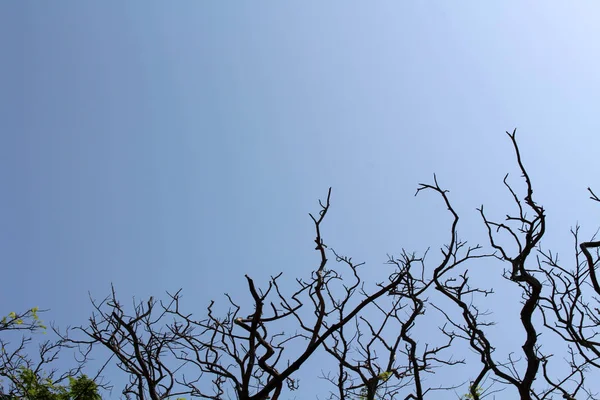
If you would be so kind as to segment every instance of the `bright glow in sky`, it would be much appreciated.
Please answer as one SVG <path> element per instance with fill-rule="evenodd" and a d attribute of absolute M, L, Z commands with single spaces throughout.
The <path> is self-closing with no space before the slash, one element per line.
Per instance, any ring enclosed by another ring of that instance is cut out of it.
<path fill-rule="evenodd" d="M 0 7 L 0 187 L 0 263 L 3 267 L 0 315 L 34 306 L 52 309 L 46 316 L 61 326 L 84 324 L 91 311 L 87 295 L 103 299 L 113 282 L 123 301 L 183 289 L 186 307 L 201 314 L 209 300 L 245 291 L 244 273 L 262 282 L 282 270 L 292 285 L 294 277 L 307 276 L 318 264 L 309 212 L 315 212 L 329 185 L 333 187 L 331 214 L 325 225 L 324 238 L 331 246 L 376 268 L 403 248 L 418 251 L 439 248 L 447 234 L 447 218 L 440 200 L 432 196 L 412 197 L 419 182 L 430 181 L 434 171 L 464 217 L 462 233 L 474 242 L 486 243 L 475 208 L 481 204 L 501 218 L 511 205 L 501 180 L 508 171 L 518 183 L 511 146 L 503 132 L 517 128 L 523 156 L 531 174 L 539 201 L 547 210 L 550 225 L 547 246 L 570 252 L 568 229 L 578 220 L 589 235 L 597 225 L 598 208 L 587 200 L 586 186 L 598 186 L 600 78 L 600 8 L 596 2 L 508 2 L 388 1 L 378 3 L 350 1 L 255 2 L 148 1 L 64 2 L 4 2 Z"/>

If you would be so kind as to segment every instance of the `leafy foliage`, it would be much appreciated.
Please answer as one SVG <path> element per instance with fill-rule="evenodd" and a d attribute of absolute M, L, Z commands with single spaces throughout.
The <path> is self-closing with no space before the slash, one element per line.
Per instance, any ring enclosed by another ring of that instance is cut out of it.
<path fill-rule="evenodd" d="M 60 351 L 69 346 L 64 340 L 42 342 L 39 346 L 39 359 L 32 358 L 28 351 L 29 345 L 32 340 L 31 336 L 26 335 L 40 332 L 46 334 L 47 328 L 38 315 L 39 307 L 34 307 L 24 312 L 20 313 L 12 311 L 0 319 L 0 333 L 21 332 L 25 333 L 13 346 L 5 336 L 14 339 L 16 335 L 3 335 L 0 339 L 0 378 L 5 378 L 0 381 L 0 399 L 62 400 L 100 400 L 97 383 L 80 373 L 83 361 L 75 368 L 57 376 L 55 368 L 49 368 L 47 373 L 43 371 L 50 366 L 48 365 L 56 360 Z M 68 380 L 68 385 L 60 384 Z"/>
<path fill-rule="evenodd" d="M 40 377 L 30 369 L 23 369 L 18 372 L 17 387 L 17 391 L 11 396 L 14 398 L 24 398 L 32 400 L 100 400 L 101 398 L 98 392 L 98 388 L 96 384 L 86 376 L 82 375 L 77 378 L 69 377 L 69 386 L 55 384 L 52 379 Z"/>
<path fill-rule="evenodd" d="M 463 399 L 468 400 L 472 400 L 478 398 L 480 398 L 483 394 L 483 390 L 480 386 L 476 386 L 474 389 L 476 396 L 474 396 L 471 392 L 473 388 L 473 387 L 470 388 L 469 393 L 465 394 L 463 397 Z"/>
<path fill-rule="evenodd" d="M 13 311 L 9 312 L 7 316 L 2 317 L 0 320 L 0 331 L 13 330 L 23 330 L 36 331 L 41 328 L 45 334 L 46 327 L 41 320 L 38 314 L 39 309 L 38 307 L 34 307 L 23 313 L 18 313 Z"/>

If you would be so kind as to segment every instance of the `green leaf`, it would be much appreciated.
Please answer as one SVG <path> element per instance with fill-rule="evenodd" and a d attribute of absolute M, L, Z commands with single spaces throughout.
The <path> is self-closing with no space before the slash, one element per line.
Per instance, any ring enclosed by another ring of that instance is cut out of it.
<path fill-rule="evenodd" d="M 378 376 L 382 381 L 386 382 L 392 376 L 392 372 L 391 371 L 387 371 L 379 374 Z"/>
<path fill-rule="evenodd" d="M 469 393 L 468 393 L 462 397 L 467 400 L 471 400 L 475 398 L 474 397 L 471 393 L 471 388 L 469 388 Z M 475 391 L 478 397 L 482 395 L 483 393 L 483 389 L 479 386 L 478 385 L 475 389 Z"/>

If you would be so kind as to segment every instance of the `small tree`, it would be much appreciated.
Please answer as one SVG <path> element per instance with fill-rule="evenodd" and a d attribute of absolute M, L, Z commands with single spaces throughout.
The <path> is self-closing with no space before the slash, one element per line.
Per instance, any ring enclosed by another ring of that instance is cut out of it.
<path fill-rule="evenodd" d="M 81 373 L 85 360 L 85 355 L 80 363 L 75 367 L 60 374 L 51 364 L 57 360 L 61 351 L 74 347 L 62 338 L 55 341 L 47 340 L 38 345 L 38 358 L 32 357 L 27 351 L 33 339 L 31 334 L 40 333 L 46 334 L 47 327 L 43 323 L 38 314 L 40 310 L 35 307 L 21 313 L 11 312 L 0 320 L 0 378 L 4 378 L 0 384 L 0 393 L 4 393 L 4 398 L 15 399 L 48 400 L 99 400 L 98 385 Z M 18 343 L 13 346 L 6 336 L 10 336 Z M 68 381 L 68 385 L 60 384 Z M 24 333 L 19 338 L 19 333 Z"/>

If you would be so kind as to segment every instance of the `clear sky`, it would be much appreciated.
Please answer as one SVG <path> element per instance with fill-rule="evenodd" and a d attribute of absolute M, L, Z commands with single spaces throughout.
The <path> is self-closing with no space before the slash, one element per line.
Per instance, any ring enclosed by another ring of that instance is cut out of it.
<path fill-rule="evenodd" d="M 511 204 L 501 184 L 505 172 L 516 172 L 510 144 L 504 132 L 515 128 L 541 204 L 545 204 L 550 221 L 548 245 L 570 252 L 568 228 L 580 220 L 587 235 L 597 227 L 598 208 L 587 200 L 586 186 L 598 186 L 600 68 L 600 7 L 597 2 L 313 1 L 212 1 L 114 1 L 88 2 L 64 1 L 4 1 L 0 6 L 0 258 L 2 287 L 0 314 L 35 306 L 52 309 L 46 316 L 61 326 L 84 324 L 91 312 L 88 291 L 97 299 L 108 295 L 111 281 L 124 301 L 183 288 L 186 307 L 201 314 L 211 298 L 222 300 L 223 292 L 244 295 L 244 273 L 262 282 L 282 270 L 288 282 L 317 268 L 312 226 L 307 213 L 317 211 L 317 201 L 333 186 L 331 217 L 325 222 L 324 239 L 334 248 L 376 268 L 403 248 L 419 251 L 440 246 L 447 233 L 447 218 L 441 202 L 433 196 L 412 197 L 419 182 L 430 181 L 434 171 L 465 218 L 462 230 L 475 242 L 486 242 L 475 209 L 481 204 L 501 218 Z"/>

